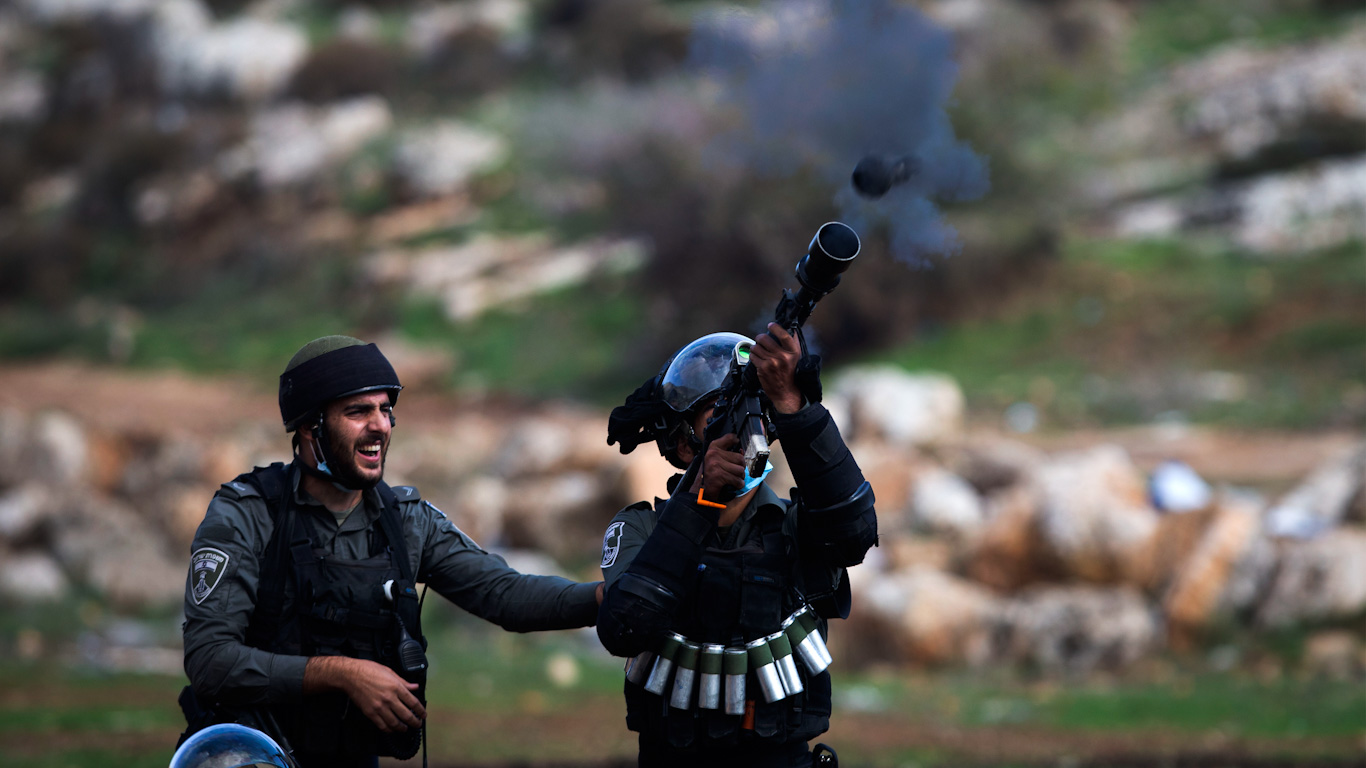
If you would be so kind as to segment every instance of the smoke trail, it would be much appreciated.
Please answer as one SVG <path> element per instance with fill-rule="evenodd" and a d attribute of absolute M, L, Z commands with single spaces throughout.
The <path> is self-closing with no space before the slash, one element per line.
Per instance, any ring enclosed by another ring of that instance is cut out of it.
<path fill-rule="evenodd" d="M 914 265 L 926 265 L 929 255 L 951 256 L 961 248 L 957 232 L 944 219 L 934 200 L 961 201 L 980 198 L 989 187 L 985 160 L 956 138 L 945 108 L 958 75 L 951 36 L 912 7 L 888 0 L 785 0 L 772 2 L 760 13 L 727 12 L 704 18 L 693 31 L 691 62 L 719 82 L 722 102 L 735 108 L 744 120 L 713 147 L 714 159 L 764 175 L 787 176 L 802 167 L 814 167 L 837 188 L 834 198 L 845 222 L 862 232 L 885 222 L 895 256 Z M 860 197 L 849 184 L 850 172 L 861 158 L 870 153 L 894 156 L 916 155 L 920 172 L 876 201 Z"/>

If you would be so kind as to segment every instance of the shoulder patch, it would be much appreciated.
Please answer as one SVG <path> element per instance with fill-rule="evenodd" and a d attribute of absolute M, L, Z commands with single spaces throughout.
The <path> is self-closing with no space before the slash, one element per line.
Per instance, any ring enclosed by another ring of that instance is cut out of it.
<path fill-rule="evenodd" d="M 608 528 L 603 539 L 603 550 L 601 568 L 611 567 L 615 562 L 620 551 L 622 534 L 624 527 L 624 522 L 618 521 L 611 524 Z"/>
<path fill-rule="evenodd" d="M 423 499 L 422 504 L 440 517 L 448 519 L 446 513 L 437 507 L 431 502 Z"/>
<path fill-rule="evenodd" d="M 230 558 L 228 554 L 218 549 L 210 547 L 203 547 L 193 552 L 191 560 L 191 592 L 196 604 L 201 604 L 220 582 Z"/>
<path fill-rule="evenodd" d="M 218 494 L 231 498 L 236 499 L 251 497 L 259 497 L 260 493 L 252 484 L 236 480 L 221 484 Z"/>
<path fill-rule="evenodd" d="M 421 498 L 418 489 L 412 486 L 397 486 L 391 488 L 396 498 L 400 501 L 417 501 Z"/>

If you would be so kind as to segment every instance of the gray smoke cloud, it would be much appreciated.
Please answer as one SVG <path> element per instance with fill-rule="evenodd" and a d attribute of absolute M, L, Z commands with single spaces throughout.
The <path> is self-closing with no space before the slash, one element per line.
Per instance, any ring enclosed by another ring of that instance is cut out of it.
<path fill-rule="evenodd" d="M 719 99 L 744 119 L 709 149 L 711 161 L 746 168 L 757 174 L 785 176 L 808 166 L 829 179 L 843 220 L 861 233 L 885 223 L 894 255 L 912 265 L 927 266 L 931 255 L 950 256 L 962 249 L 956 229 L 946 222 L 935 201 L 965 201 L 982 197 L 989 188 L 986 160 L 957 138 L 946 111 L 958 73 L 951 34 L 913 8 L 890 0 L 780 0 L 751 13 L 735 10 L 707 15 L 694 27 L 690 61 L 720 86 Z M 854 166 L 868 153 L 892 157 L 915 156 L 920 166 L 918 174 L 874 201 L 856 194 L 849 181 Z"/>

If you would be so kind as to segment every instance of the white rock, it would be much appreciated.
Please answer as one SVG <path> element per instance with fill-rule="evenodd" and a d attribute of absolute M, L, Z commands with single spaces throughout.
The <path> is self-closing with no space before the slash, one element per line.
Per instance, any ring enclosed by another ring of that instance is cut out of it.
<path fill-rule="evenodd" d="M 946 573 L 923 568 L 914 569 L 864 580 L 854 600 L 857 607 L 846 631 L 851 633 L 886 634 L 885 638 L 850 638 L 850 643 L 859 646 L 884 647 L 896 655 L 895 660 L 934 664 L 963 663 L 979 664 L 989 660 L 991 651 L 991 619 L 1000 609 L 1000 601 L 986 589 Z"/>
<path fill-rule="evenodd" d="M 1302 483 L 1283 497 L 1267 512 L 1265 524 L 1271 535 L 1307 537 L 1316 535 L 1340 523 L 1346 516 L 1353 499 L 1366 488 L 1366 444 L 1361 444 L 1326 462 L 1318 468 Z"/>
<path fill-rule="evenodd" d="M 377 96 L 365 96 L 323 107 L 311 107 L 297 102 L 262 112 L 253 119 L 250 135 L 246 144 L 231 151 L 219 161 L 225 175 L 231 177 L 254 171 L 266 188 L 311 181 L 335 164 L 345 159 L 391 127 L 393 118 L 386 100 Z"/>
<path fill-rule="evenodd" d="M 406 131 L 400 138 L 394 157 L 396 171 L 419 194 L 429 196 L 448 195 L 460 191 L 474 174 L 499 162 L 506 152 L 506 143 L 498 136 L 462 123 L 446 121 L 428 127 Z"/>
<path fill-rule="evenodd" d="M 1112 445 L 1104 445 L 1082 452 L 1059 455 L 1038 471 L 1037 481 L 1042 493 L 1042 502 L 1038 512 L 1037 529 L 1047 554 L 1057 559 L 1070 575 L 1093 581 L 1111 581 L 1124 577 L 1130 565 L 1129 561 L 1154 532 L 1157 525 L 1157 514 L 1147 503 L 1143 477 L 1122 448 Z"/>
<path fill-rule="evenodd" d="M 58 564 L 50 555 L 37 552 L 23 552 L 0 557 L 0 595 L 11 600 L 26 602 L 51 602 L 59 600 L 66 596 L 69 590 L 67 578 Z"/>
<path fill-rule="evenodd" d="M 439 297 L 447 316 L 453 320 L 462 321 L 474 318 L 492 308 L 515 305 L 527 297 L 579 283 L 594 274 L 626 272 L 637 268 L 644 260 L 642 243 L 631 240 L 593 241 L 555 249 L 541 235 L 504 237 L 481 235 L 460 246 L 425 249 L 414 254 L 388 250 L 374 255 L 367 261 L 367 273 L 378 283 L 398 283 L 404 285 L 415 295 Z"/>
<path fill-rule="evenodd" d="M 168 0 L 157 6 L 154 39 L 163 89 L 169 94 L 201 97 L 222 94 L 248 101 L 260 101 L 281 91 L 309 51 L 307 38 L 299 28 L 282 22 L 243 16 L 216 25 L 204 6 L 192 0 Z"/>
<path fill-rule="evenodd" d="M 1348 618 L 1366 612 L 1366 529 L 1344 526 L 1309 540 L 1286 539 L 1280 542 L 1279 564 L 1272 582 L 1257 610 L 1257 621 L 1261 626 L 1282 627 L 1307 622 Z"/>
<path fill-rule="evenodd" d="M 1009 603 L 1001 616 L 997 630 L 998 652 L 1007 660 L 1032 663 L 1049 672 L 1078 674 L 1100 669 L 1122 669 L 1155 648 L 1160 639 L 1159 625 L 1147 603 L 1137 591 L 1126 588 L 1109 589 L 1089 587 L 1036 587 Z"/>
<path fill-rule="evenodd" d="M 941 374 L 913 374 L 895 366 L 874 366 L 846 370 L 835 378 L 832 389 L 849 403 L 853 424 L 852 436 L 862 439 L 865 434 L 880 436 L 894 444 L 905 446 L 923 445 L 948 440 L 960 434 L 964 416 L 965 401 L 961 390 L 952 378 Z"/>
<path fill-rule="evenodd" d="M 75 418 L 62 412 L 46 411 L 35 417 L 31 426 L 31 476 L 32 481 L 51 484 L 62 487 L 82 481 L 87 468 L 89 445 L 82 426 Z"/>
<path fill-rule="evenodd" d="M 913 529 L 920 532 L 951 535 L 960 538 L 967 538 L 979 530 L 984 522 L 984 505 L 976 490 L 963 479 L 949 471 L 935 468 L 920 473 L 914 481 L 912 496 L 911 521 Z"/>
<path fill-rule="evenodd" d="M 482 26 L 507 35 L 525 25 L 529 14 L 528 4 L 523 0 L 473 0 L 465 2 L 439 2 L 430 4 L 418 10 L 409 17 L 405 41 L 408 48 L 423 56 L 430 55 L 437 51 L 451 36 L 474 26 Z"/>
<path fill-rule="evenodd" d="M 39 485 L 29 484 L 4 493 L 0 498 L 0 542 L 7 540 L 12 541 L 29 536 L 50 514 L 49 495 Z"/>

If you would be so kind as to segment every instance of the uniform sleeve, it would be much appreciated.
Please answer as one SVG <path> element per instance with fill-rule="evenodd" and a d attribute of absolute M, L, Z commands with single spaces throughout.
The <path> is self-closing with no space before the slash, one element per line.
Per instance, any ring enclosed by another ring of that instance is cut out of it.
<path fill-rule="evenodd" d="M 523 574 L 509 566 L 502 557 L 485 551 L 455 526 L 439 509 L 427 502 L 409 506 L 422 541 L 422 557 L 417 577 L 460 608 L 508 630 L 521 632 L 575 628 L 594 625 L 597 618 L 596 582 L 579 583 L 557 576 Z"/>
<path fill-rule="evenodd" d="M 246 707 L 301 696 L 306 657 L 270 653 L 244 644 L 248 623 L 255 606 L 260 574 L 260 558 L 273 530 L 265 504 L 259 497 L 229 498 L 221 494 L 214 497 L 192 543 L 190 567 L 186 585 L 184 635 L 185 670 L 197 695 L 208 701 Z"/>
<path fill-rule="evenodd" d="M 713 509 L 700 507 L 689 493 L 676 491 L 660 512 L 657 522 L 634 550 L 630 561 L 617 568 L 606 588 L 598 620 L 598 635 L 605 649 L 617 656 L 631 656 L 655 646 L 662 634 L 674 624 L 676 611 L 684 602 L 693 584 L 705 537 L 716 528 L 718 513 Z M 690 487 L 685 480 L 678 487 Z"/>
<path fill-rule="evenodd" d="M 796 413 L 775 415 L 775 423 L 783 451 L 801 494 L 799 540 L 804 557 L 815 557 L 832 566 L 847 567 L 862 562 L 868 549 L 877 544 L 877 525 L 874 494 L 827 409 L 818 404 L 811 404 Z"/>
<path fill-rule="evenodd" d="M 604 575 L 605 589 L 610 589 L 635 558 L 654 526 L 647 506 L 643 508 L 636 506 L 626 508 L 617 514 L 609 525 L 604 536 L 602 558 L 600 565 Z"/>

